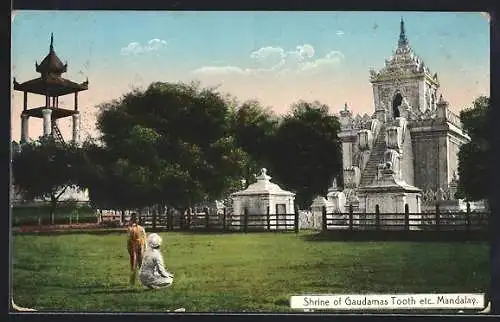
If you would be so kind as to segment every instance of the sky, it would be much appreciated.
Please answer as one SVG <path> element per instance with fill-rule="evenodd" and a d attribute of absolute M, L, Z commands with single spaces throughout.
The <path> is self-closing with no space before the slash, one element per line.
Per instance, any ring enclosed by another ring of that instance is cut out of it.
<path fill-rule="evenodd" d="M 136 86 L 144 88 L 154 81 L 177 82 L 200 81 L 203 86 L 219 86 L 220 91 L 234 95 L 240 100 L 256 99 L 279 114 L 288 113 L 291 104 L 299 100 L 319 101 L 330 106 L 331 113 L 337 113 L 347 103 L 355 113 L 374 113 L 373 94 L 369 78 L 369 69 L 381 69 L 397 47 L 401 17 L 405 22 L 406 35 L 416 54 L 420 56 L 433 73 L 437 72 L 441 85 L 440 92 L 455 112 L 470 106 L 475 97 L 490 93 L 490 46 L 489 23 L 487 15 L 477 12 L 292 12 L 269 12 L 164 11 L 15 11 L 12 22 L 12 75 L 19 83 L 38 77 L 34 67 L 48 54 L 51 32 L 54 32 L 54 50 L 62 61 L 68 63 L 68 72 L 62 76 L 79 83 L 89 79 L 89 90 L 79 93 L 79 109 L 82 115 L 82 137 L 95 134 L 95 118 L 99 104 L 119 98 Z M 12 91 L 12 140 L 19 140 L 23 94 Z M 42 134 L 42 120 L 30 118 L 29 135 L 34 139 Z M 71 117 L 59 122 L 63 136 L 67 139 L 71 138 Z M 29 94 L 28 107 L 42 106 L 45 101 L 43 96 Z M 60 107 L 73 108 L 73 95 L 59 98 Z"/>

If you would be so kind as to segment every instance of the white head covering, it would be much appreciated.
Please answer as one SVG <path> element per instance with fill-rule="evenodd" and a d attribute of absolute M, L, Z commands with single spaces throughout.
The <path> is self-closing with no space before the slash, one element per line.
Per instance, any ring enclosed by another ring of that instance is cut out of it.
<path fill-rule="evenodd" d="M 151 233 L 147 238 L 147 242 L 149 247 L 154 248 L 159 248 L 162 242 L 162 238 L 157 234 L 155 233 Z"/>

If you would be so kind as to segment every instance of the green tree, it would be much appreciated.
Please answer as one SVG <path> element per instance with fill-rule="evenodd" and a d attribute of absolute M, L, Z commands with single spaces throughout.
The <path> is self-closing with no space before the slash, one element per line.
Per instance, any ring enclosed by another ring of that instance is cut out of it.
<path fill-rule="evenodd" d="M 103 187 L 117 187 L 105 197 L 116 206 L 137 208 L 156 204 L 169 206 L 183 210 L 199 202 L 223 197 L 242 177 L 248 156 L 237 144 L 232 131 L 232 114 L 231 107 L 227 99 L 213 88 L 202 88 L 197 84 L 175 84 L 158 82 L 152 84 L 145 90 L 135 90 L 125 95 L 121 99 L 100 105 L 97 126 L 101 133 L 102 148 L 96 148 L 94 143 L 88 145 L 94 152 L 94 161 L 88 163 L 98 162 L 96 166 L 89 166 L 91 182 L 87 182 L 92 197 Z"/>
<path fill-rule="evenodd" d="M 75 145 L 71 144 L 66 145 L 58 143 L 51 137 L 41 137 L 40 139 L 22 144 L 13 144 L 12 166 L 13 182 L 18 192 L 27 200 L 33 200 L 39 198 L 50 201 L 51 206 L 50 214 L 51 222 L 53 225 L 55 218 L 55 214 L 59 199 L 68 187 L 78 188 L 79 164 L 81 164 L 79 148 Z"/>
<path fill-rule="evenodd" d="M 487 198 L 489 192 L 488 179 L 488 166 L 490 150 L 490 144 L 488 138 L 487 126 L 488 114 L 490 107 L 490 98 L 482 96 L 475 100 L 472 107 L 460 112 L 460 118 L 463 124 L 464 129 L 471 139 L 471 141 L 461 146 L 459 152 L 459 164 L 458 168 L 459 178 L 457 197 L 466 199 L 471 201 L 475 201 Z"/>
<path fill-rule="evenodd" d="M 245 179 L 248 185 L 255 180 L 254 174 L 258 173 L 261 168 L 270 168 L 272 164 L 272 156 L 269 154 L 272 149 L 273 139 L 276 133 L 279 120 L 270 109 L 264 107 L 256 100 L 249 100 L 240 105 L 235 109 L 233 119 L 233 125 L 236 142 L 242 149 L 250 155 L 244 174 Z"/>
<path fill-rule="evenodd" d="M 293 190 L 297 193 L 296 198 L 297 203 L 301 208 L 309 207 L 312 200 L 316 195 L 324 195 L 334 178 L 339 176 L 341 172 L 341 156 L 340 143 L 337 137 L 340 127 L 337 117 L 330 115 L 327 106 L 316 101 L 312 103 L 301 101 L 292 106 L 292 110 L 290 114 L 284 117 L 277 130 L 271 151 L 273 160 L 272 173 L 276 180 L 288 189 Z"/>

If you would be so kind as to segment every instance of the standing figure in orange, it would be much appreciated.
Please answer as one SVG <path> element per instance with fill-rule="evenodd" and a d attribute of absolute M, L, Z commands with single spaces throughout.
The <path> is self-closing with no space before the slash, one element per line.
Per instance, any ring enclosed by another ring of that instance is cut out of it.
<path fill-rule="evenodd" d="M 127 247 L 130 259 L 131 270 L 130 283 L 131 285 L 135 284 L 136 279 L 136 275 L 142 263 L 142 259 L 146 246 L 146 233 L 144 228 L 137 223 L 137 214 L 132 212 L 127 231 L 128 231 L 128 236 Z"/>

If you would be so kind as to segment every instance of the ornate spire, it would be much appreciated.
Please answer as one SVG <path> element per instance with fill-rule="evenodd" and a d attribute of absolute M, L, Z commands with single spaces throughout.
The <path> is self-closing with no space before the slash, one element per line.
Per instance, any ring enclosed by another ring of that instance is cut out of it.
<path fill-rule="evenodd" d="M 51 33 L 49 52 L 39 65 L 35 62 L 36 71 L 44 75 L 59 75 L 59 76 L 63 73 L 67 71 L 67 63 L 65 64 L 62 63 L 55 53 L 54 49 L 53 40 L 53 33 Z"/>
<path fill-rule="evenodd" d="M 407 45 L 408 45 L 408 41 L 405 32 L 404 22 L 403 18 L 401 18 L 400 27 L 400 34 L 398 43 L 398 47 L 403 47 Z"/>
<path fill-rule="evenodd" d="M 53 34 L 51 31 L 51 36 L 50 45 L 49 52 L 54 52 L 53 41 Z"/>
<path fill-rule="evenodd" d="M 328 192 L 334 192 L 338 191 L 337 179 L 335 178 L 334 177 L 332 184 L 332 185 L 328 190 Z"/>
<path fill-rule="evenodd" d="M 268 175 L 267 174 L 267 170 L 266 168 L 262 168 L 259 176 L 256 176 L 256 179 L 259 181 L 270 181 L 271 177 Z"/>

